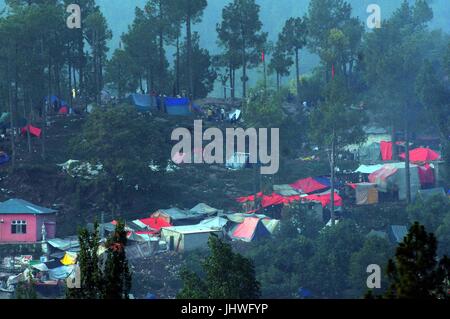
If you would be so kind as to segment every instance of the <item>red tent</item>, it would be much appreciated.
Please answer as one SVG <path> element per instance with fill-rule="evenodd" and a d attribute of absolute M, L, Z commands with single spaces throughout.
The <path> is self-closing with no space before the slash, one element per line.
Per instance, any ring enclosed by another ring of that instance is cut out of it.
<path fill-rule="evenodd" d="M 149 217 L 151 218 L 140 219 L 140 223 L 141 222 L 150 228 L 158 231 L 162 228 L 165 227 L 171 227 L 172 225 L 163 218 L 159 217 Z"/>
<path fill-rule="evenodd" d="M 300 190 L 304 193 L 307 194 L 322 190 L 329 188 L 329 186 L 321 183 L 319 182 L 315 179 L 310 177 L 311 178 L 302 179 L 289 185 L 295 189 Z"/>
<path fill-rule="evenodd" d="M 30 134 L 36 137 L 40 138 L 42 131 L 40 128 L 35 127 L 31 125 L 28 125 L 20 130 L 23 135 L 27 134 L 28 130 L 30 133 Z"/>
<path fill-rule="evenodd" d="M 426 148 L 416 148 L 418 149 L 411 150 L 410 153 L 410 161 L 415 163 L 422 162 L 426 162 L 438 160 L 441 156 L 436 152 L 430 149 Z M 404 159 L 407 155 L 404 153 L 399 156 Z"/>
<path fill-rule="evenodd" d="M 69 110 L 67 106 L 62 106 L 59 111 L 58 114 L 63 115 L 65 115 L 69 113 Z"/>

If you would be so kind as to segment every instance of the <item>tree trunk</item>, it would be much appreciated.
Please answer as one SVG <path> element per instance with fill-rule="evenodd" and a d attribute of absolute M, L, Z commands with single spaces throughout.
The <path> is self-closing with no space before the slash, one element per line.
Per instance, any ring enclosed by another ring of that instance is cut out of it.
<path fill-rule="evenodd" d="M 331 212 L 331 225 L 334 226 L 335 224 L 336 219 L 335 212 L 335 207 L 334 202 L 335 198 L 334 194 L 335 190 L 335 158 L 336 144 L 335 146 L 336 140 L 335 131 L 333 130 L 332 138 L 331 153 L 330 163 L 331 171 L 331 192 L 330 196 L 331 200 L 330 206 Z"/>
<path fill-rule="evenodd" d="M 412 201 L 411 194 L 411 184 L 410 163 L 410 156 L 409 151 L 410 153 L 409 143 L 410 139 L 409 128 L 409 120 L 407 114 L 407 106 L 405 103 L 405 113 L 404 111 L 405 119 L 405 150 L 406 154 L 405 158 L 406 180 L 406 192 L 407 202 L 409 205 Z"/>
<path fill-rule="evenodd" d="M 26 116 L 26 109 L 24 106 L 24 116 L 27 120 L 27 124 L 30 125 L 31 125 L 31 119 L 32 103 L 31 96 L 29 96 L 30 109 L 29 112 L 28 116 Z M 29 127 L 28 126 L 27 133 L 27 139 L 28 153 L 30 154 L 32 153 L 31 140 L 31 136 Z"/>
<path fill-rule="evenodd" d="M 9 61 L 8 60 L 7 70 L 8 68 L 7 74 L 8 72 L 8 97 L 9 101 L 10 123 L 10 129 L 11 149 L 12 153 L 11 156 L 11 171 L 14 172 L 15 166 L 16 157 L 15 140 L 14 114 L 13 99 L 12 93 L 10 71 Z"/>
<path fill-rule="evenodd" d="M 195 95 L 193 81 L 192 59 L 192 41 L 191 20 L 191 13 L 189 9 L 186 18 L 187 41 L 187 67 L 188 71 L 189 91 L 189 98 L 193 99 Z"/>
<path fill-rule="evenodd" d="M 280 74 L 278 71 L 276 74 L 277 88 L 277 92 L 281 91 L 280 90 Z"/>
<path fill-rule="evenodd" d="M 246 97 L 246 93 L 247 73 L 246 54 L 246 45 L 245 38 L 243 35 L 242 46 L 242 62 L 243 74 L 242 78 L 243 90 L 242 95 L 244 99 Z"/>
<path fill-rule="evenodd" d="M 300 93 L 300 76 L 299 59 L 299 49 L 297 49 L 295 50 L 296 60 L 296 83 L 297 93 L 297 97 L 299 97 Z"/>
<path fill-rule="evenodd" d="M 398 159 L 398 155 L 397 140 L 397 134 L 396 125 L 394 122 L 392 125 L 392 134 L 391 138 L 392 144 L 392 160 L 394 160 L 394 161 Z"/>
<path fill-rule="evenodd" d="M 176 94 L 179 95 L 180 93 L 180 46 L 179 39 L 180 35 L 177 36 L 176 45 Z"/>

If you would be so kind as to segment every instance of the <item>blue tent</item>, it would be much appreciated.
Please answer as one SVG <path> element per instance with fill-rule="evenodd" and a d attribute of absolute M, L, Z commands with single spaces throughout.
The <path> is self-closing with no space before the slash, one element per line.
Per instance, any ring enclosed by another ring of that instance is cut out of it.
<path fill-rule="evenodd" d="M 9 162 L 10 158 L 6 153 L 2 152 L 0 152 L 0 165 L 1 165 L 5 164 Z"/>
<path fill-rule="evenodd" d="M 155 98 L 149 95 L 143 94 L 134 93 L 129 95 L 128 99 L 131 104 L 136 107 L 138 111 L 145 112 L 151 111 L 154 108 L 156 108 L 156 103 Z"/>
<path fill-rule="evenodd" d="M 187 98 L 173 98 L 166 97 L 164 100 L 165 109 L 167 114 L 172 115 L 185 116 L 191 114 L 191 103 L 189 99 Z"/>

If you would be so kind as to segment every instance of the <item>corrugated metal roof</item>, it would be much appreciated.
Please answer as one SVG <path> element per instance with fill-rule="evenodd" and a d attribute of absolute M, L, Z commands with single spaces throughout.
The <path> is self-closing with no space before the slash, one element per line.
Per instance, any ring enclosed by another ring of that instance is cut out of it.
<path fill-rule="evenodd" d="M 0 203 L 0 214 L 25 214 L 36 215 L 49 214 L 56 213 L 56 210 L 51 209 L 38 206 L 21 199 L 11 199 L 7 201 Z"/>
<path fill-rule="evenodd" d="M 162 228 L 162 231 L 166 230 L 175 232 L 183 234 L 187 234 L 202 233 L 217 232 L 221 230 L 210 228 L 212 227 L 207 227 L 203 225 L 188 225 L 186 226 L 178 226 L 166 227 Z"/>

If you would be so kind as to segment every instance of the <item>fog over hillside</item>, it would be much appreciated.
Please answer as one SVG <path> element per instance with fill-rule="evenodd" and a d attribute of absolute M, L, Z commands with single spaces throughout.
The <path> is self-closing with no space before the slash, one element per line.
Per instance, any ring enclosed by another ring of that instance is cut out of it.
<path fill-rule="evenodd" d="M 275 42 L 286 20 L 292 17 L 306 15 L 310 0 L 255 0 L 261 7 L 260 13 L 264 31 L 268 32 L 269 36 L 269 40 Z M 128 30 L 128 26 L 133 22 L 136 7 L 143 7 L 148 0 L 96 0 L 106 18 L 113 33 L 113 38 L 110 43 L 109 57 L 119 45 L 121 35 Z M 221 21 L 222 10 L 231 0 L 209 0 L 208 5 L 203 14 L 202 22 L 194 26 L 194 30 L 200 33 L 201 46 L 208 49 L 211 54 L 216 54 L 220 50 L 217 43 L 216 25 Z M 352 5 L 354 15 L 359 17 L 361 21 L 365 21 L 369 15 L 366 11 L 368 5 L 374 3 L 378 4 L 381 8 L 382 18 L 385 19 L 389 17 L 395 9 L 399 7 L 403 0 L 347 0 Z M 431 24 L 431 28 L 442 29 L 447 32 L 450 32 L 450 25 L 448 19 L 450 12 L 449 0 L 429 0 L 434 12 L 434 18 Z M 301 74 L 309 73 L 318 63 L 318 58 L 312 55 L 306 49 L 302 52 L 301 67 Z M 169 46 L 167 49 L 169 61 L 174 51 L 174 48 Z M 211 95 L 221 94 L 221 89 L 217 88 Z M 255 77 L 251 76 L 251 86 L 259 77 Z M 262 73 L 262 70 L 255 69 L 249 71 Z M 0 6 L 4 8 L 4 0 L 0 0 Z M 416 0 L 407 0 L 412 4 Z"/>

